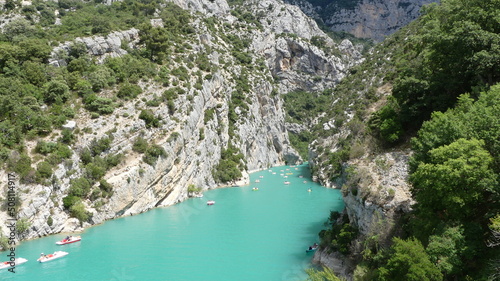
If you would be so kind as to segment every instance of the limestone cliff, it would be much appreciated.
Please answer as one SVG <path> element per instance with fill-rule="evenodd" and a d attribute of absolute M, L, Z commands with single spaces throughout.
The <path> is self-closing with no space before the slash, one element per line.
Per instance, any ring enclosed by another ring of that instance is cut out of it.
<path fill-rule="evenodd" d="M 321 21 L 333 31 L 346 32 L 360 38 L 372 39 L 378 42 L 383 40 L 387 36 L 406 25 L 419 16 L 421 7 L 429 3 L 438 2 L 438 0 L 362 0 L 340 1 L 332 1 L 328 4 L 323 6 L 316 6 L 310 3 L 315 3 L 318 1 L 298 0 L 288 0 L 289 3 L 299 6 L 307 14 L 312 17 Z"/>
<path fill-rule="evenodd" d="M 196 66 L 189 69 L 188 81 L 178 82 L 182 92 L 174 102 L 174 113 L 163 103 L 152 109 L 156 118 L 160 121 L 158 127 L 149 128 L 139 116 L 143 109 L 152 108 L 147 104 L 173 86 L 165 86 L 153 80 L 138 82 L 143 92 L 135 99 L 121 102 L 111 115 L 93 116 L 79 104 L 72 105 L 76 112 L 74 123 L 68 126 L 75 131 L 76 142 L 71 145 L 72 157 L 58 166 L 49 185 L 19 185 L 20 206 L 19 217 L 26 218 L 32 227 L 22 235 L 27 239 L 60 232 L 69 232 L 116 217 L 140 213 L 155 207 L 174 204 L 187 198 L 189 185 L 205 190 L 218 187 L 212 174 L 221 158 L 221 152 L 231 141 L 243 156 L 246 172 L 297 161 L 301 160 L 289 143 L 281 95 L 296 89 L 322 89 L 332 87 L 345 76 L 348 69 L 363 60 L 358 50 L 347 40 L 339 44 L 335 43 L 318 28 L 315 22 L 303 14 L 299 8 L 276 0 L 248 1 L 238 8 L 259 15 L 258 24 L 245 22 L 233 14 L 225 1 L 174 0 L 177 5 L 193 11 L 196 34 L 185 43 L 189 45 L 184 56 L 170 59 L 170 69 L 187 66 L 186 58 L 191 54 L 206 53 L 214 71 L 205 74 L 198 88 L 188 86 L 198 82 L 194 73 L 200 71 Z M 71 180 L 83 176 L 80 153 L 94 141 L 106 137 L 111 140 L 111 147 L 100 156 L 123 154 L 124 159 L 102 177 L 113 187 L 112 197 L 84 201 L 86 209 L 91 215 L 91 220 L 82 224 L 64 209 L 62 199 L 67 194 Z M 121 56 L 139 46 L 138 29 L 112 32 L 107 36 L 95 36 L 78 39 L 55 46 L 50 63 L 55 66 L 66 65 L 65 55 L 74 43 L 82 43 L 97 62 L 102 62 L 107 57 Z M 140 137 L 164 149 L 167 155 L 158 157 L 153 166 L 142 161 L 142 155 L 132 150 L 133 143 Z M 226 40 L 228 33 L 251 42 L 245 51 L 251 56 L 253 70 L 249 72 L 232 53 L 232 44 Z M 236 81 L 241 75 L 247 78 L 249 87 L 245 100 L 246 105 L 230 109 L 231 97 L 238 86 Z M 311 44 L 311 36 L 322 37 L 328 49 L 323 50 Z M 37 140 L 26 141 L 26 149 L 33 158 Z M 56 131 L 42 140 L 56 142 L 60 133 Z M 105 89 L 100 96 L 112 96 L 116 89 Z M 203 19 L 212 16 L 215 23 L 209 27 Z M 241 181 L 227 184 L 244 184 L 249 180 L 244 176 Z M 0 220 L 7 220 L 7 213 L 1 211 Z M 1 170 L 0 177 L 6 178 L 6 171 Z M 244 28 L 227 28 L 238 24 Z M 232 127 L 231 119 L 237 118 Z M 162 21 L 153 21 L 160 26 Z"/>

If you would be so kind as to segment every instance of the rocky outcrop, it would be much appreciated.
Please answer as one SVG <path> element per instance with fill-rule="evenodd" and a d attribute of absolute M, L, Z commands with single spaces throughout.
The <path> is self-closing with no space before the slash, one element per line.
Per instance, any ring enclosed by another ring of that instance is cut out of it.
<path fill-rule="evenodd" d="M 382 41 L 385 36 L 389 35 L 418 17 L 422 6 L 431 3 L 438 2 L 438 0 L 354 0 L 349 3 L 332 1 L 331 3 L 324 7 L 314 6 L 306 0 L 289 0 L 290 3 L 299 6 L 307 14 L 314 18 L 319 19 L 334 31 L 347 32 L 359 38 L 368 38 L 377 41 Z"/>
<path fill-rule="evenodd" d="M 316 253 L 313 261 L 332 268 L 336 273 L 352 281 L 352 273 L 356 266 L 356 262 L 362 253 L 368 249 L 372 251 L 376 248 L 386 248 L 390 245 L 392 237 L 397 234 L 399 221 L 402 216 L 411 211 L 414 201 L 411 196 L 410 187 L 407 181 L 408 175 L 408 159 L 411 151 L 392 151 L 378 154 L 373 157 L 367 157 L 349 161 L 348 165 L 354 168 L 350 173 L 349 178 L 342 187 L 343 199 L 345 203 L 345 212 L 349 219 L 349 223 L 358 229 L 359 234 L 355 240 L 351 242 L 350 254 L 345 256 L 337 252 L 329 252 L 325 249 Z"/>
<path fill-rule="evenodd" d="M 98 62 L 101 63 L 108 57 L 115 57 L 122 56 L 128 53 L 125 49 L 123 49 L 124 44 L 131 48 L 135 47 L 139 40 L 139 30 L 134 28 L 129 30 L 112 32 L 106 36 L 97 36 L 81 38 L 79 37 L 72 41 L 61 44 L 53 49 L 49 63 L 57 67 L 66 66 L 66 56 L 72 47 L 76 44 L 83 44 L 91 57 L 97 58 Z"/>
<path fill-rule="evenodd" d="M 348 163 L 356 168 L 353 174 L 343 191 L 346 207 L 346 211 L 350 221 L 358 227 L 360 234 L 365 236 L 376 235 L 383 241 L 390 237 L 392 229 L 399 215 L 409 212 L 414 201 L 411 196 L 410 187 L 407 181 L 408 175 L 408 166 L 409 151 L 396 151 L 392 152 L 382 153 L 371 159 L 358 159 Z"/>

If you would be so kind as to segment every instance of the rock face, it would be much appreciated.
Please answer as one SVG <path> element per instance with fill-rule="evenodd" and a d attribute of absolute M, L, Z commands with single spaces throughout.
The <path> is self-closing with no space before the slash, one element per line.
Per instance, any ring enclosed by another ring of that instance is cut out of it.
<path fill-rule="evenodd" d="M 83 44 L 87 49 L 90 55 L 96 58 L 101 63 L 108 57 L 115 57 L 122 56 L 128 53 L 127 51 L 122 48 L 122 44 L 128 44 L 132 47 L 139 41 L 139 30 L 134 28 L 129 30 L 113 32 L 109 34 L 105 37 L 101 36 L 97 36 L 81 38 L 77 38 L 71 42 L 67 42 L 53 49 L 51 57 L 49 60 L 49 64 L 59 67 L 60 66 L 66 66 L 65 58 L 61 56 L 68 53 L 68 52 L 74 44 Z"/>
<path fill-rule="evenodd" d="M 304 15 L 299 8 L 276 0 L 248 1 L 240 8 L 255 14 L 261 14 L 259 28 L 243 22 L 230 13 L 229 7 L 225 1 L 174 0 L 179 6 L 198 12 L 193 24 L 198 33 L 187 42 L 191 47 L 187 52 L 197 55 L 204 52 L 213 67 L 211 73 L 203 73 L 201 81 L 195 73 L 200 70 L 195 66 L 189 69 L 189 80 L 178 84 L 183 91 L 174 101 L 174 113 L 164 103 L 152 108 L 147 104 L 172 86 L 166 87 L 156 81 L 139 81 L 142 92 L 135 100 L 121 101 L 111 115 L 93 116 L 81 107 L 70 125 L 78 133 L 76 142 L 70 146 L 73 156 L 56 167 L 50 185 L 19 185 L 20 207 L 19 216 L 27 219 L 32 226 L 23 234 L 24 238 L 33 238 L 59 232 L 70 232 L 117 217 L 140 213 L 155 207 L 174 204 L 188 198 L 188 185 L 204 190 L 221 186 L 214 179 L 213 173 L 220 161 L 222 152 L 230 143 L 243 155 L 245 170 L 240 180 L 228 184 L 233 185 L 248 182 L 247 172 L 301 160 L 289 143 L 282 94 L 299 89 L 322 89 L 332 87 L 345 76 L 348 69 L 362 60 L 359 50 L 348 41 L 337 44 L 324 34 L 313 21 Z M 103 178 L 114 188 L 112 196 L 91 201 L 87 199 L 83 202 L 92 219 L 82 224 L 64 209 L 62 199 L 67 195 L 72 180 L 84 176 L 79 154 L 94 141 L 105 137 L 112 139 L 110 148 L 102 153 L 101 157 L 120 153 L 124 157 L 120 164 L 108 171 Z M 75 42 L 85 46 L 89 54 L 99 63 L 108 58 L 126 55 L 125 45 L 129 49 L 138 48 L 138 29 L 112 32 L 107 36 L 81 38 L 62 44 L 54 49 L 50 63 L 55 66 L 66 65 L 65 55 Z M 228 33 L 251 41 L 246 51 L 252 58 L 252 72 L 232 55 L 232 46 L 225 39 Z M 133 143 L 140 137 L 166 150 L 165 156 L 158 157 L 153 165 L 143 162 L 143 155 L 132 150 Z M 236 80 L 245 75 L 249 88 L 245 92 L 245 106 L 230 107 L 233 95 L 238 87 Z M 148 128 L 139 115 L 144 108 L 152 110 L 160 122 L 158 127 Z M 215 16 L 214 30 L 209 29 L 202 20 L 204 16 Z M 321 49 L 309 42 L 313 36 L 322 39 L 326 47 Z M 250 28 L 223 30 L 224 23 L 230 26 L 237 23 Z M 185 62 L 173 58 L 169 69 L 185 66 Z M 117 89 L 107 89 L 98 94 L 104 97 L 113 96 Z M 32 154 L 37 141 L 26 141 L 27 151 Z M 43 140 L 57 142 L 56 132 Z M 0 211 L 0 220 L 7 218 L 7 213 Z M 0 171 L 0 176 L 6 177 L 5 171 Z M 156 19 L 155 24 L 161 25 L 161 21 Z M 199 87 L 187 86 L 199 83 Z"/>
<path fill-rule="evenodd" d="M 334 31 L 341 31 L 349 33 L 359 38 L 368 38 L 377 41 L 382 41 L 385 36 L 389 35 L 418 17 L 422 6 L 430 3 L 439 2 L 436 0 L 352 0 L 349 3 L 333 1 L 329 4 L 323 7 L 313 5 L 306 0 L 290 0 L 286 2 L 299 6 L 307 14 L 314 18 L 319 19 Z"/>

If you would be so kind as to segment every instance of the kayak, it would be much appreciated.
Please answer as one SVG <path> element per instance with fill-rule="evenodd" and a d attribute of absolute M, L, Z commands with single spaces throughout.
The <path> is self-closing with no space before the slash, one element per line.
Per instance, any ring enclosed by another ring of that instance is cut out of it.
<path fill-rule="evenodd" d="M 311 246 L 305 251 L 308 252 L 314 252 L 316 249 L 317 251 L 318 245 L 315 246 Z"/>
<path fill-rule="evenodd" d="M 70 236 L 69 238 L 66 238 L 60 241 L 57 241 L 56 244 L 59 245 L 63 245 L 77 242 L 81 240 L 81 236 L 78 236 L 74 237 Z"/>
<path fill-rule="evenodd" d="M 17 266 L 24 263 L 28 261 L 27 259 L 21 258 L 16 258 L 12 265 L 10 261 L 1 262 L 0 265 L 0 269 L 9 268 L 7 267 Z"/>
<path fill-rule="evenodd" d="M 62 251 L 57 251 L 52 254 L 46 255 L 41 256 L 38 260 L 41 263 L 49 261 L 66 256 L 69 253 Z"/>

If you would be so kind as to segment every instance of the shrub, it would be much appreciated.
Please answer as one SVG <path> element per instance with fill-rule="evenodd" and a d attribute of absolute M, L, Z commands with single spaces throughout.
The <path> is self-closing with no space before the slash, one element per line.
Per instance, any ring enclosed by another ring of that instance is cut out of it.
<path fill-rule="evenodd" d="M 113 188 L 113 186 L 105 180 L 103 178 L 100 182 L 99 188 L 103 191 L 108 192 L 108 193 L 112 192 Z"/>
<path fill-rule="evenodd" d="M 47 162 L 43 161 L 37 164 L 37 174 L 40 178 L 47 179 L 51 177 L 52 175 L 52 166 Z"/>
<path fill-rule="evenodd" d="M 201 190 L 201 188 L 197 187 L 193 184 L 189 184 L 191 185 L 188 185 L 188 192 L 191 193 L 196 192 L 200 192 Z"/>
<path fill-rule="evenodd" d="M 54 152 L 57 147 L 57 143 L 52 142 L 38 141 L 37 146 L 36 144 L 35 150 L 36 152 L 45 155 L 49 155 L 47 154 Z"/>
<path fill-rule="evenodd" d="M 167 155 L 166 154 L 165 150 L 161 147 L 157 145 L 152 145 L 147 149 L 143 158 L 144 162 L 148 163 L 150 165 L 154 165 L 159 157 L 163 157 Z"/>
<path fill-rule="evenodd" d="M 84 98 L 85 107 L 87 110 L 101 114 L 111 114 L 114 110 L 115 105 L 111 99 L 107 98 L 100 97 L 94 94 L 90 94 Z"/>
<path fill-rule="evenodd" d="M 141 93 L 142 93 L 142 89 L 140 86 L 133 84 L 125 83 L 127 84 L 122 85 L 122 86 L 118 92 L 117 95 L 119 98 L 122 98 L 126 100 L 135 98 L 136 97 Z"/>
<path fill-rule="evenodd" d="M 81 199 L 77 196 L 71 195 L 69 195 L 63 198 L 63 205 L 65 209 L 69 210 L 75 203 L 80 201 Z"/>
<path fill-rule="evenodd" d="M 106 151 L 110 149 L 111 147 L 111 145 L 112 139 L 108 137 L 104 137 L 98 140 L 94 139 L 91 143 L 89 148 L 92 155 L 93 156 L 100 155 L 101 153 Z"/>
<path fill-rule="evenodd" d="M 65 82 L 61 81 L 51 81 L 43 85 L 43 93 L 45 102 L 49 103 L 62 103 L 66 101 L 68 99 L 69 95 L 69 88 L 67 84 Z"/>
<path fill-rule="evenodd" d="M 97 180 L 104 176 L 105 175 L 107 166 L 106 163 L 95 163 L 94 162 L 87 164 L 85 167 L 85 175 L 89 178 L 93 180 Z M 103 165 L 98 165 L 100 164 L 105 164 Z"/>
<path fill-rule="evenodd" d="M 158 127 L 160 126 L 159 119 L 155 117 L 152 111 L 150 110 L 142 110 L 139 116 L 139 118 L 145 121 L 147 129 L 148 128 L 154 127 Z"/>
<path fill-rule="evenodd" d="M 31 224 L 28 220 L 27 218 L 23 217 L 24 218 L 20 218 L 16 223 L 16 229 L 18 236 L 23 236 L 24 233 L 28 231 L 31 226 Z"/>
<path fill-rule="evenodd" d="M 139 153 L 143 153 L 147 150 L 148 146 L 148 142 L 143 138 L 142 137 L 138 137 L 134 143 L 132 149 L 132 150 Z"/>
<path fill-rule="evenodd" d="M 88 220 L 90 216 L 88 212 L 87 212 L 83 203 L 84 202 L 79 201 L 72 206 L 70 208 L 70 215 L 73 217 L 77 218 L 80 222 L 84 222 Z"/>
<path fill-rule="evenodd" d="M 69 192 L 69 196 L 75 196 L 81 198 L 86 197 L 91 188 L 91 182 L 86 178 L 81 177 L 76 179 L 71 180 L 70 185 Z"/>

